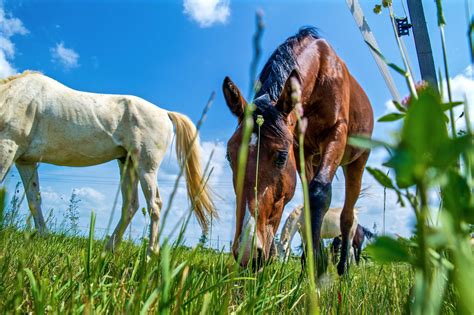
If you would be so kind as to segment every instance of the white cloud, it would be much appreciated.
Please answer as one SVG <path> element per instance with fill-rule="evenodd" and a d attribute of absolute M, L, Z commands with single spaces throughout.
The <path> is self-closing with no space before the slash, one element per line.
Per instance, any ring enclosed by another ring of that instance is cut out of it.
<path fill-rule="evenodd" d="M 64 200 L 58 193 L 53 190 L 51 186 L 48 186 L 41 190 L 41 197 L 43 202 L 53 203 Z"/>
<path fill-rule="evenodd" d="M 467 100 L 471 123 L 472 126 L 474 119 L 474 83 L 473 74 L 474 70 L 472 65 L 470 65 L 461 73 L 457 75 L 450 80 L 451 89 L 453 101 L 462 101 Z M 464 110 L 464 106 L 459 106 L 454 109 L 457 129 L 465 129 L 466 125 L 465 117 L 458 118 Z M 447 88 L 444 82 L 445 89 L 444 94 L 447 102 Z"/>
<path fill-rule="evenodd" d="M 3 4 L 0 0 L 0 78 L 9 76 L 17 72 L 15 68 L 12 63 L 11 63 L 15 55 L 15 46 L 11 39 L 14 35 L 24 35 L 28 33 L 28 31 L 24 26 L 21 20 L 12 16 L 12 15 L 4 11 Z"/>
<path fill-rule="evenodd" d="M 209 27 L 216 23 L 226 23 L 230 15 L 230 9 L 228 0 L 184 0 L 184 13 L 190 16 L 194 20 L 202 27 Z"/>
<path fill-rule="evenodd" d="M 78 62 L 79 58 L 79 54 L 71 48 L 65 48 L 64 42 L 56 43 L 56 46 L 51 48 L 50 50 L 52 57 L 53 62 L 57 62 L 63 66 L 65 70 L 68 70 L 79 67 L 79 63 Z"/>
<path fill-rule="evenodd" d="M 83 187 L 79 188 L 75 188 L 74 191 L 81 199 L 86 199 L 91 202 L 100 203 L 105 200 L 105 198 L 104 194 L 95 189 L 91 187 Z"/>

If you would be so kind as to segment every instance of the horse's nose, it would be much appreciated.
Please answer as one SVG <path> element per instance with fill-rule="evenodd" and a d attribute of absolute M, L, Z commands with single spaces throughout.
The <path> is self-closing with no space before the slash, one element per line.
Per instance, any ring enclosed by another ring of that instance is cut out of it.
<path fill-rule="evenodd" d="M 260 270 L 262 268 L 265 261 L 265 258 L 263 249 L 259 248 L 257 248 L 257 252 L 252 262 L 252 267 L 254 271 Z"/>
<path fill-rule="evenodd" d="M 242 267 L 246 267 L 250 266 L 254 269 L 257 268 L 257 270 L 262 267 L 265 260 L 265 256 L 263 248 L 259 246 L 255 247 L 253 251 L 249 243 L 245 248 L 239 246 L 233 249 L 233 255 L 235 259 Z"/>

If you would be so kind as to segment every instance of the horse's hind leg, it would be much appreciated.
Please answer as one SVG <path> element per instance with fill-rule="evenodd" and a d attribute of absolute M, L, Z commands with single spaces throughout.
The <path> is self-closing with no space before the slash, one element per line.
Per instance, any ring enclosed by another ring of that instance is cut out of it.
<path fill-rule="evenodd" d="M 120 220 L 115 229 L 108 243 L 106 248 L 113 251 L 122 239 L 124 233 L 139 207 L 138 198 L 138 174 L 135 166 L 131 159 L 124 161 L 118 161 L 120 171 L 121 181 L 122 207 Z"/>
<path fill-rule="evenodd" d="M 13 164 L 18 147 L 15 142 L 14 142 L 10 140 L 0 140 L 0 183 L 3 183 L 4 179 L 12 165 Z"/>
<path fill-rule="evenodd" d="M 16 166 L 22 180 L 26 195 L 30 211 L 33 217 L 35 224 L 35 226 L 40 234 L 45 234 L 47 231 L 46 226 L 42 212 L 41 207 L 41 201 L 39 183 L 39 179 L 37 169 L 38 164 L 23 164 L 17 163 Z"/>
<path fill-rule="evenodd" d="M 159 252 L 158 233 L 159 226 L 160 214 L 162 203 L 159 193 L 157 183 L 157 169 L 152 169 L 145 172 L 140 172 L 140 182 L 145 198 L 147 202 L 147 206 L 151 221 L 150 226 L 150 238 L 149 243 L 148 252 L 157 254 Z"/>
<path fill-rule="evenodd" d="M 340 222 L 342 235 L 342 245 L 340 261 L 337 267 L 340 276 L 344 273 L 346 266 L 350 244 L 350 232 L 353 225 L 354 217 L 354 207 L 360 194 L 363 172 L 370 152 L 366 151 L 359 158 L 350 164 L 344 167 L 345 183 L 345 200 L 343 210 L 341 214 Z"/>

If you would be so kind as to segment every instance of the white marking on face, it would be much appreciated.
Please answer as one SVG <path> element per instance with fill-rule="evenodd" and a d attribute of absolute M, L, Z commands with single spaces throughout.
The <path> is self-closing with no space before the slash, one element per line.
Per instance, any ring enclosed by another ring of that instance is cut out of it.
<path fill-rule="evenodd" d="M 255 229 L 255 220 L 251 214 L 250 210 L 249 209 L 247 205 L 245 212 L 241 237 L 241 240 L 244 237 L 245 233 L 249 233 L 249 239 L 251 239 L 253 237 Z"/>
<path fill-rule="evenodd" d="M 255 146 L 257 143 L 258 138 L 256 134 L 257 133 L 252 133 L 250 140 L 250 143 L 248 143 L 252 146 Z"/>
<path fill-rule="evenodd" d="M 254 217 L 252 216 L 247 205 L 245 212 L 245 214 L 241 234 L 239 240 L 239 247 L 245 246 L 243 260 L 248 259 L 251 252 L 252 244 L 253 240 L 255 248 L 264 248 L 258 234 L 255 237 L 256 229 L 256 225 Z"/>

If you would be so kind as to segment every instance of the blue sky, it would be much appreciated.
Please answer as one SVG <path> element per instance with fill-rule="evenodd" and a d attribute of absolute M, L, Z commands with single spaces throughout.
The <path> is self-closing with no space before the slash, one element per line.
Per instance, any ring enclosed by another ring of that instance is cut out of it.
<path fill-rule="evenodd" d="M 221 214 L 221 221 L 214 224 L 212 238 L 216 242 L 218 236 L 222 246 L 232 239 L 234 226 L 234 198 L 229 169 L 224 158 L 226 141 L 234 130 L 236 123 L 224 103 L 221 88 L 223 78 L 228 74 L 238 84 L 246 96 L 249 83 L 249 66 L 252 56 L 252 36 L 255 30 L 255 11 L 260 9 L 264 11 L 265 30 L 262 42 L 263 56 L 259 68 L 277 46 L 304 25 L 315 25 L 347 64 L 350 70 L 366 91 L 373 105 L 376 118 L 387 112 L 387 102 L 391 97 L 344 1 L 255 1 L 187 0 L 183 1 L 41 0 L 0 0 L 0 77 L 28 69 L 38 70 L 75 89 L 93 92 L 137 95 L 163 108 L 184 113 L 196 121 L 211 92 L 216 90 L 217 98 L 202 129 L 201 138 L 205 157 L 215 148 L 213 185 L 218 197 L 216 203 Z M 72 190 L 76 188 L 81 198 L 81 226 L 86 227 L 91 209 L 98 213 L 98 228 L 106 228 L 116 193 L 118 180 L 118 170 L 115 162 L 90 168 L 67 168 L 44 165 L 40 166 L 40 178 L 43 196 L 43 212 L 53 207 L 60 218 Z M 467 47 L 465 1 L 445 1 L 446 33 L 450 69 L 456 97 L 462 97 L 465 91 L 472 100 L 474 88 Z M 376 1 L 360 1 L 382 51 L 389 60 L 401 64 L 387 12 L 377 16 L 371 11 Z M 359 203 L 361 222 L 370 228 L 376 222 L 380 231 L 382 224 L 382 191 L 369 176 L 364 176 L 364 186 L 368 188 L 368 193 Z M 393 196 L 389 195 L 387 215 L 387 232 L 406 235 L 410 233 L 413 218 L 410 211 L 397 206 Z M 437 68 L 443 66 L 434 1 L 423 1 Z M 169 193 L 178 169 L 173 153 L 164 160 L 159 177 L 159 183 L 166 209 Z M 170 232 L 173 225 L 188 209 L 182 186 L 165 231 Z M 343 205 L 343 178 L 340 174 L 334 184 L 333 206 Z M 397 126 L 388 124 L 376 124 L 375 134 L 377 138 L 390 138 Z M 412 36 L 404 38 L 417 78 L 419 77 Z M 141 235 L 145 220 L 139 212 L 131 227 L 134 237 Z M 189 243 L 194 243 L 201 233 L 194 220 L 186 235 Z M 382 152 L 374 152 L 369 163 L 379 166 L 384 157 Z M 403 78 L 393 74 L 402 95 L 406 94 Z M 11 188 L 19 178 L 13 169 L 6 184 Z M 394 3 L 396 15 L 405 15 L 401 0 Z M 286 207 L 285 214 L 302 199 L 298 191 L 293 202 Z"/>

